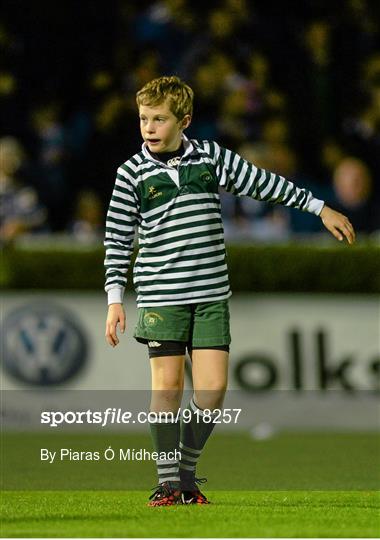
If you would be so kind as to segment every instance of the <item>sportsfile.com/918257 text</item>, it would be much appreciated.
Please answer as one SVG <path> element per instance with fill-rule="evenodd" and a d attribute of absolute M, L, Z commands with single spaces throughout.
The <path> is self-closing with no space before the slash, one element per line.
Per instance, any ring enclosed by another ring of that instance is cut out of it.
<path fill-rule="evenodd" d="M 236 424 L 241 412 L 241 408 L 206 409 L 194 411 L 188 408 L 183 409 L 179 408 L 176 412 L 169 411 L 165 412 L 147 411 L 132 412 L 118 408 L 108 408 L 102 411 L 94 411 L 89 409 L 85 411 L 41 411 L 41 424 L 45 424 L 51 427 L 57 427 L 61 425 L 82 424 L 94 424 L 103 427 L 114 424 L 142 424 L 160 422 L 176 422 L 181 420 L 185 423 L 190 423 L 194 419 L 197 423 Z"/>

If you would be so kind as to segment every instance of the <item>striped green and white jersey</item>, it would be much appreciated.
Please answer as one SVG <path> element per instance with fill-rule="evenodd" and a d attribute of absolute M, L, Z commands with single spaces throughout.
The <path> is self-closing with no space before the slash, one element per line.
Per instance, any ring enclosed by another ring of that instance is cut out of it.
<path fill-rule="evenodd" d="M 126 275 L 134 248 L 135 231 L 138 227 L 138 254 L 134 264 L 133 277 L 138 307 L 159 306 L 214 301 L 228 298 L 231 294 L 227 269 L 219 193 L 220 187 L 239 196 L 248 196 L 258 200 L 281 204 L 320 215 L 324 202 L 313 197 L 310 191 L 297 187 L 293 183 L 278 175 L 257 167 L 230 150 L 220 147 L 216 142 L 190 140 L 184 137 L 184 155 L 168 165 L 154 159 L 143 143 L 142 150 L 119 167 L 107 215 L 105 245 L 106 290 L 109 304 L 122 302 L 126 281 Z"/>

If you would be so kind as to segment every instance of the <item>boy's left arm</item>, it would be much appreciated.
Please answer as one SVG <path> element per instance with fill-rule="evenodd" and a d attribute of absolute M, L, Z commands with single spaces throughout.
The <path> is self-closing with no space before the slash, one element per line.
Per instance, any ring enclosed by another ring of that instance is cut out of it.
<path fill-rule="evenodd" d="M 321 200 L 315 198 L 309 190 L 297 186 L 292 182 L 277 174 L 264 169 L 260 169 L 237 154 L 215 144 L 215 156 L 217 160 L 217 173 L 220 185 L 227 191 L 240 196 L 244 195 L 259 200 L 291 207 L 312 213 L 320 217 L 325 227 L 340 241 L 345 237 L 350 245 L 355 241 L 355 233 L 352 225 L 346 216 L 330 208 Z"/>

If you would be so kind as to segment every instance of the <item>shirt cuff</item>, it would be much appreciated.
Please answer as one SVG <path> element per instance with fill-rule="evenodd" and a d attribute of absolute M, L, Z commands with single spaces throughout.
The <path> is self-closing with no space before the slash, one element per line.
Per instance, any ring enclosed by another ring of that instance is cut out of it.
<path fill-rule="evenodd" d="M 108 296 L 108 305 L 115 304 L 115 303 L 122 304 L 123 302 L 124 289 L 119 287 L 115 287 L 115 288 L 110 289 L 107 294 Z"/>
<path fill-rule="evenodd" d="M 318 216 L 319 216 L 325 204 L 326 203 L 322 200 L 320 200 L 318 199 L 314 198 L 309 202 L 308 207 L 308 211 Z"/>

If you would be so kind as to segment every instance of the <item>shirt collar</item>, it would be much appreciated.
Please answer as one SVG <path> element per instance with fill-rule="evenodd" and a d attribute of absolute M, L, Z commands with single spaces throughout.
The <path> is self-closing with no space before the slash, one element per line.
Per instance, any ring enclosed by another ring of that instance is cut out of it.
<path fill-rule="evenodd" d="M 182 139 L 184 148 L 184 152 L 181 158 L 181 159 L 186 156 L 192 153 L 194 149 L 194 146 L 188 137 L 183 133 L 182 134 Z M 145 157 L 151 160 L 151 161 L 158 162 L 162 165 L 164 164 L 160 161 L 156 160 L 150 153 L 147 147 L 147 143 L 144 141 L 142 145 L 142 151 Z"/>

